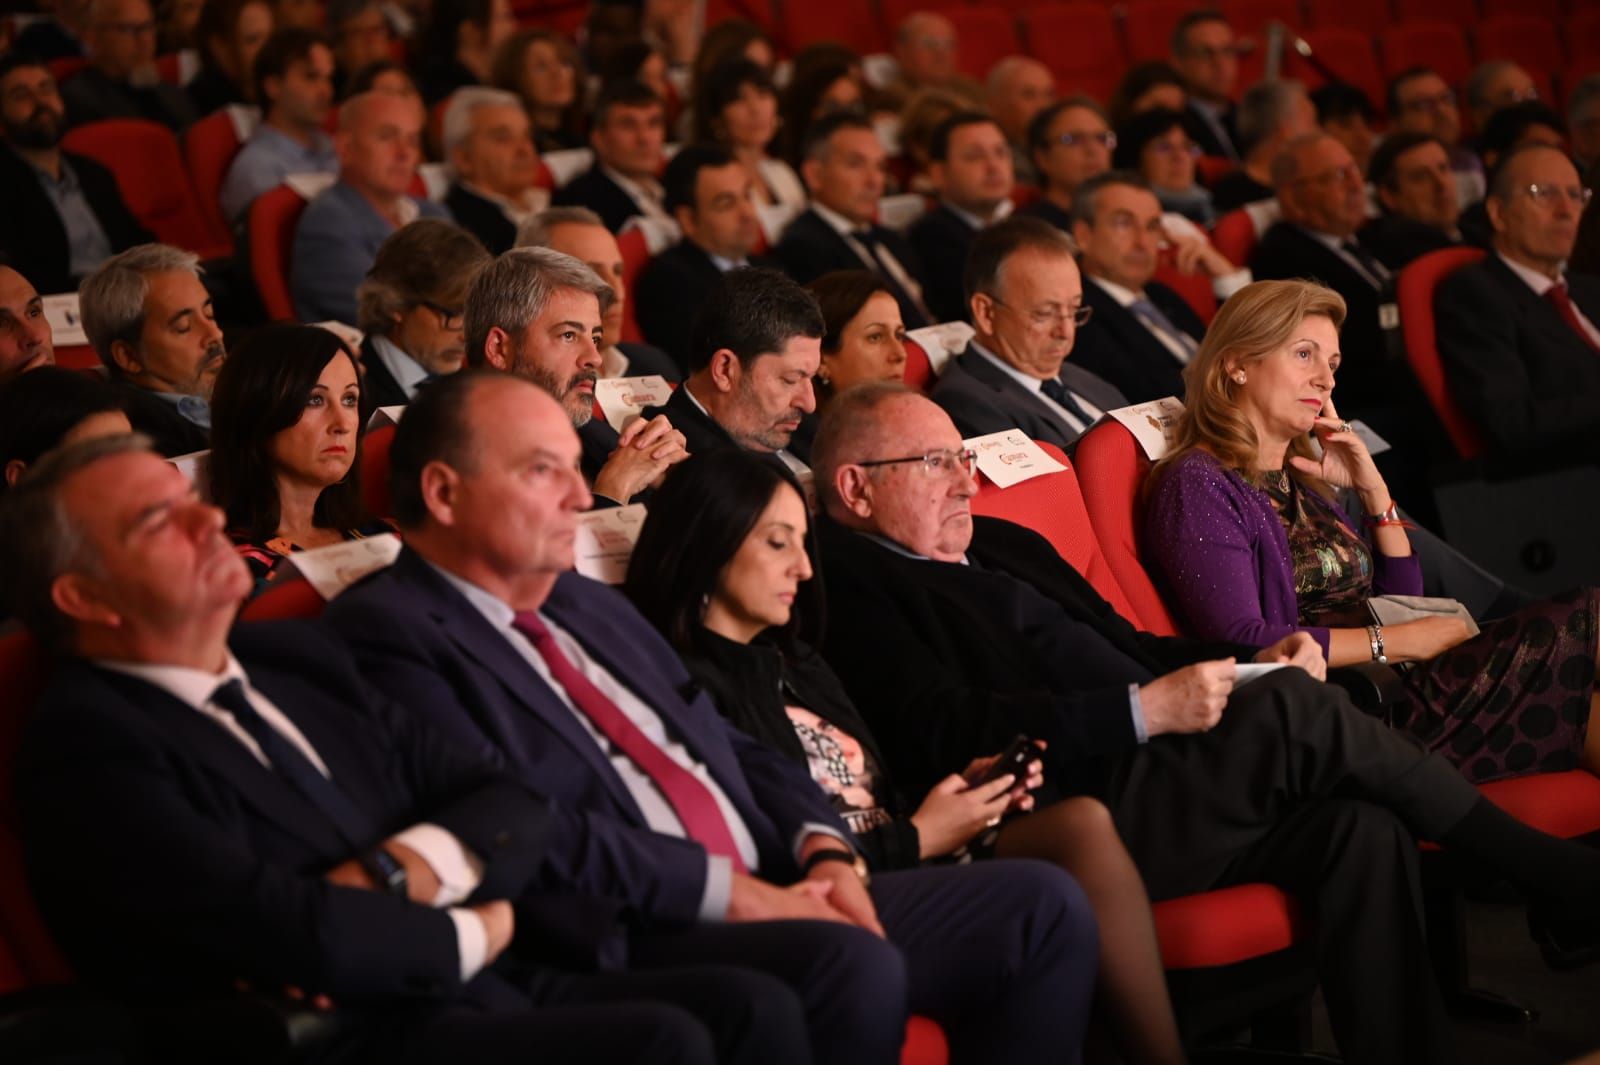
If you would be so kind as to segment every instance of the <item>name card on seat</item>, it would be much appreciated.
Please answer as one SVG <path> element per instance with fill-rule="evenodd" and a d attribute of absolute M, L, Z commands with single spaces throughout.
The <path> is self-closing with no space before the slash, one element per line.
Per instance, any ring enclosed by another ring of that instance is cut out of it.
<path fill-rule="evenodd" d="M 1003 489 L 1033 478 L 1067 470 L 1064 466 L 1047 453 L 1035 442 L 1019 429 L 1011 429 L 964 440 L 965 446 L 977 452 L 977 469 L 999 487 Z"/>
<path fill-rule="evenodd" d="M 642 504 L 631 504 L 626 506 L 590 511 L 579 515 L 575 552 L 575 568 L 582 575 L 610 585 L 620 585 L 623 581 L 646 514 L 646 507 Z"/>
<path fill-rule="evenodd" d="M 54 346 L 79 346 L 89 344 L 82 323 L 78 293 L 70 292 L 43 296 L 41 302 L 44 315 L 51 326 Z"/>
<path fill-rule="evenodd" d="M 366 428 L 368 432 L 390 425 L 398 425 L 406 409 L 404 405 L 395 405 L 376 408 L 370 417 Z"/>
<path fill-rule="evenodd" d="M 342 542 L 291 554 L 288 561 L 325 600 L 330 600 L 353 583 L 370 573 L 393 564 L 401 547 L 400 538 L 391 532 L 367 538 Z"/>
<path fill-rule="evenodd" d="M 908 331 L 907 338 L 916 342 L 926 353 L 935 375 L 941 374 L 947 362 L 964 351 L 975 334 L 974 326 L 960 320 L 940 323 Z"/>
<path fill-rule="evenodd" d="M 1177 421 L 1185 408 L 1182 402 L 1175 397 L 1168 396 L 1157 400 L 1136 404 L 1106 412 L 1106 417 L 1116 420 L 1126 427 L 1138 442 L 1150 461 L 1155 462 L 1164 457 L 1172 445 Z"/>
<path fill-rule="evenodd" d="M 595 381 L 595 399 L 608 423 L 619 432 L 646 407 L 664 405 L 671 396 L 672 390 L 666 379 L 658 375 L 604 379 Z"/>

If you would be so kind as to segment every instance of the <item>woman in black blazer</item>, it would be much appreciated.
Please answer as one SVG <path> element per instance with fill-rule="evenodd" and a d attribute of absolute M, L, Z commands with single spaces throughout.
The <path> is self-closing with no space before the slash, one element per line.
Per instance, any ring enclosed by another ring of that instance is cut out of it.
<path fill-rule="evenodd" d="M 624 591 L 676 648 L 695 678 L 734 724 L 805 765 L 852 829 L 871 869 L 908 869 L 925 862 L 964 862 L 988 856 L 1041 858 L 1060 865 L 1080 881 L 1101 926 L 1101 1011 L 1124 1059 L 1136 1064 L 1185 1060 L 1167 994 L 1145 888 L 1103 805 L 1086 797 L 1059 800 L 1033 813 L 1043 783 L 1039 761 L 1029 761 L 1022 780 L 1011 775 L 979 784 L 998 757 L 981 758 L 940 782 L 915 807 L 896 792 L 879 747 L 834 673 L 799 634 L 806 621 L 822 615 L 801 602 L 817 597 L 806 509 L 797 485 L 760 457 L 739 449 L 722 449 L 697 455 L 676 468 L 656 494 L 631 561 Z"/>

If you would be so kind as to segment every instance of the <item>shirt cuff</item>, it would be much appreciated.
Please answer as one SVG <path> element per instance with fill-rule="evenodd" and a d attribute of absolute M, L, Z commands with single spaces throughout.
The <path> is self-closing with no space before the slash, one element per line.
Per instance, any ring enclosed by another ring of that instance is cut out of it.
<path fill-rule="evenodd" d="M 842 848 L 856 854 L 858 849 L 854 841 L 845 837 L 832 827 L 820 823 L 806 822 L 801 825 L 791 841 L 791 851 L 798 865 L 801 860 L 801 849 L 807 837 L 814 834 L 825 835 L 838 841 Z"/>
<path fill-rule="evenodd" d="M 410 848 L 432 869 L 440 884 L 438 894 L 428 903 L 435 907 L 449 907 L 468 898 L 482 882 L 484 863 L 450 832 L 432 823 L 421 823 L 394 835 L 393 840 Z"/>
<path fill-rule="evenodd" d="M 1213 290 L 1218 299 L 1225 300 L 1253 282 L 1253 276 L 1251 270 L 1246 267 L 1241 267 L 1233 271 L 1213 278 Z"/>
<path fill-rule="evenodd" d="M 699 917 L 702 922 L 717 923 L 726 921 L 731 900 L 732 868 L 730 859 L 726 856 L 708 854 L 706 879 L 699 912 Z"/>
<path fill-rule="evenodd" d="M 487 932 L 480 916 L 473 911 L 460 908 L 451 908 L 446 911 L 455 926 L 456 931 L 461 979 L 463 983 L 470 981 L 484 966 L 487 950 Z"/>
<path fill-rule="evenodd" d="M 1149 738 L 1147 728 L 1142 709 L 1142 705 L 1138 685 L 1130 683 L 1128 687 L 1130 707 L 1133 725 L 1137 743 L 1142 745 L 1148 742 Z"/>

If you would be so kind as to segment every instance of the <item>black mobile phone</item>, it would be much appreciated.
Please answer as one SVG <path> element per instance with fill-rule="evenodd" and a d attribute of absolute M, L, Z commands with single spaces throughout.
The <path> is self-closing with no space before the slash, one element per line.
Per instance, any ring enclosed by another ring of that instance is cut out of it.
<path fill-rule="evenodd" d="M 1023 782 L 1027 779 L 1027 768 L 1030 763 L 1043 756 L 1043 750 L 1030 737 L 1018 734 L 992 766 L 972 786 L 977 787 L 991 782 L 1007 774 L 1015 774 L 1017 784 Z"/>

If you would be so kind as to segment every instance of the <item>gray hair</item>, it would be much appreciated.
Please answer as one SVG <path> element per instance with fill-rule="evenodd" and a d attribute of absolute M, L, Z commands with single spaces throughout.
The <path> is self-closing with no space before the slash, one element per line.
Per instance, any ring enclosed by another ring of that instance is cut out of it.
<path fill-rule="evenodd" d="M 1305 87 L 1301 82 L 1290 79 L 1258 83 L 1246 91 L 1239 103 L 1235 119 L 1241 151 L 1248 153 L 1261 143 L 1270 139 L 1291 116 L 1295 102 L 1306 95 Z"/>
<path fill-rule="evenodd" d="M 1072 221 L 1094 225 L 1098 195 L 1104 188 L 1115 186 L 1125 186 L 1153 193 L 1150 183 L 1136 172 L 1129 170 L 1114 170 L 1093 176 L 1082 183 L 1075 193 L 1071 215 Z"/>
<path fill-rule="evenodd" d="M 1584 78 L 1572 88 L 1568 95 L 1567 106 L 1567 118 L 1569 127 L 1577 124 L 1583 111 L 1600 98 L 1600 74 L 1593 74 Z"/>
<path fill-rule="evenodd" d="M 552 230 L 559 225 L 577 225 L 605 227 L 605 222 L 594 210 L 580 206 L 558 206 L 548 208 L 524 220 L 517 231 L 515 247 L 550 247 L 552 240 Z"/>
<path fill-rule="evenodd" d="M 367 274 L 357 290 L 357 325 L 364 333 L 385 336 L 394 331 L 396 317 L 425 299 L 449 304 L 450 296 L 464 292 L 477 272 L 490 260 L 490 255 L 476 237 L 453 224 L 439 219 L 419 219 L 388 236 L 380 247 Z"/>
<path fill-rule="evenodd" d="M 838 502 L 834 484 L 839 466 L 863 460 L 867 457 L 856 453 L 852 446 L 875 421 L 874 415 L 880 407 L 898 397 L 917 394 L 900 381 L 873 381 L 854 386 L 837 393 L 824 408 L 810 453 L 819 506 L 833 514 L 832 505 Z"/>
<path fill-rule="evenodd" d="M 963 291 L 967 300 L 979 292 L 995 297 L 1003 283 L 1003 274 L 1008 261 L 1020 252 L 1031 250 L 1044 254 L 1073 259 L 1077 253 L 1077 246 L 1069 235 L 1054 225 L 1029 215 L 1013 214 L 1004 220 L 979 231 L 969 251 L 963 274 Z"/>
<path fill-rule="evenodd" d="M 56 609 L 53 597 L 54 581 L 71 570 L 98 572 L 101 561 L 90 554 L 84 532 L 68 513 L 60 494 L 68 478 L 90 465 L 112 455 L 151 450 L 151 440 L 139 434 L 125 434 L 93 439 L 51 450 L 30 466 L 16 485 L 0 497 L 0 589 L 4 590 L 3 603 L 49 650 L 65 654 L 73 632 L 72 623 Z"/>
<path fill-rule="evenodd" d="M 541 314 L 555 291 L 572 289 L 597 296 L 602 316 L 615 300 L 615 292 L 590 267 L 574 257 L 544 247 L 517 247 L 506 252 L 481 269 L 467 293 L 464 322 L 467 364 L 476 367 L 485 365 L 485 345 L 491 330 L 497 327 L 514 336 L 520 335 Z"/>
<path fill-rule="evenodd" d="M 119 372 L 112 354 L 113 344 L 120 340 L 137 352 L 146 317 L 145 305 L 149 292 L 148 276 L 152 274 L 186 271 L 200 277 L 199 255 L 164 244 L 150 243 L 133 247 L 107 260 L 81 283 L 79 291 L 82 322 L 87 339 L 104 365 L 113 373 Z"/>
<path fill-rule="evenodd" d="M 491 107 L 512 107 L 521 109 L 523 105 L 519 96 L 505 90 L 475 85 L 456 90 L 449 98 L 442 120 L 442 146 L 443 158 L 448 172 L 452 178 L 458 176 L 453 154 L 471 136 L 473 116 L 480 110 Z"/>

